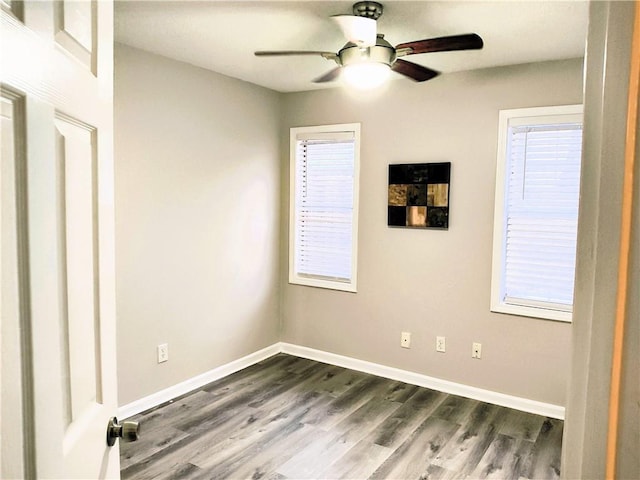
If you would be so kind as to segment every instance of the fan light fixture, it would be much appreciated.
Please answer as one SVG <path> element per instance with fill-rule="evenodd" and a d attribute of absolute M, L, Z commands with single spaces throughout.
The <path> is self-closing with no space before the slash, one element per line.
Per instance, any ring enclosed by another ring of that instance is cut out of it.
<path fill-rule="evenodd" d="M 391 72 L 390 65 L 376 62 L 363 62 L 345 66 L 343 69 L 342 77 L 347 85 L 360 90 L 370 90 L 379 87 L 389 79 Z"/>
<path fill-rule="evenodd" d="M 341 28 L 348 42 L 354 43 L 360 47 L 366 47 L 376 45 L 376 19 L 366 17 L 350 15 L 338 15 L 332 17 Z"/>
<path fill-rule="evenodd" d="M 359 89 L 372 89 L 384 84 L 392 71 L 418 82 L 424 82 L 437 76 L 441 73 L 416 63 L 405 60 L 399 57 L 426 53 L 482 49 L 484 44 L 482 38 L 474 33 L 433 38 L 402 43 L 393 47 L 376 29 L 376 22 L 383 13 L 383 6 L 376 1 L 364 0 L 353 4 L 353 15 L 337 15 L 332 17 L 342 30 L 348 42 L 337 52 L 302 50 L 256 51 L 255 56 L 280 56 L 303 55 L 320 56 L 337 64 L 335 68 L 312 81 L 316 83 L 330 82 L 342 77 L 347 84 Z"/>

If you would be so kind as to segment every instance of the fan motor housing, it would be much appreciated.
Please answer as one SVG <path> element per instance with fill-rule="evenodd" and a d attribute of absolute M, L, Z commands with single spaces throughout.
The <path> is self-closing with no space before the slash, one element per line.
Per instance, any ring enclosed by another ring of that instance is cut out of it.
<path fill-rule="evenodd" d="M 362 48 L 351 42 L 347 43 L 338 53 L 339 61 L 340 65 L 345 66 L 361 63 L 382 63 L 390 66 L 396 61 L 396 52 L 392 45 L 387 42 L 382 34 L 377 34 L 376 46 L 366 47 Z"/>
<path fill-rule="evenodd" d="M 376 20 L 382 15 L 383 11 L 383 7 L 380 3 L 373 1 L 361 1 L 353 4 L 353 11 L 354 15 L 359 16 L 370 18 Z"/>

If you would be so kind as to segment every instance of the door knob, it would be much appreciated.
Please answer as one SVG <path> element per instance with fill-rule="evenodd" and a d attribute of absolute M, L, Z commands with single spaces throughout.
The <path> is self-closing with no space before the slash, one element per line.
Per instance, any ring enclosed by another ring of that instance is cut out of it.
<path fill-rule="evenodd" d="M 118 423 L 117 417 L 111 417 L 108 423 L 107 434 L 107 442 L 108 446 L 113 446 L 117 438 L 121 438 L 125 442 L 131 442 L 139 440 L 139 422 L 131 421 L 125 421 Z"/>

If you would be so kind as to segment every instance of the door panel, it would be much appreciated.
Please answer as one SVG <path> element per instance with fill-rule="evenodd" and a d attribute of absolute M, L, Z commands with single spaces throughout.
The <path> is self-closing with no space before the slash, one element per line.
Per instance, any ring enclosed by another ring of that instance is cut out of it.
<path fill-rule="evenodd" d="M 0 310 L 1 315 L 0 334 L 0 413 L 2 420 L 2 436 L 0 436 L 0 478 L 21 478 L 25 477 L 23 452 L 25 448 L 24 425 L 25 418 L 23 404 L 25 398 L 23 377 L 26 373 L 23 367 L 23 330 L 22 326 L 26 319 L 22 318 L 19 297 L 20 290 L 18 224 L 19 186 L 20 179 L 18 158 L 24 157 L 15 151 L 21 147 L 17 140 L 24 134 L 20 120 L 21 98 L 8 92 L 0 97 L 0 190 L 1 204 L 0 219 L 1 281 Z"/>
<path fill-rule="evenodd" d="M 115 298 L 114 289 L 112 100 L 113 90 L 113 4 L 109 1 L 35 1 L 22 4 L 1 0 L 0 79 L 3 95 L 10 100 L 16 91 L 23 100 L 24 159 L 16 170 L 16 181 L 12 182 L 3 151 L 2 180 L 3 219 L 2 226 L 3 317 L 2 322 L 2 437 L 0 462 L 3 468 L 24 468 L 24 478 L 119 478 L 118 447 L 108 448 L 106 441 L 107 420 L 116 413 L 117 401 L 115 362 Z M 24 465 L 15 467 L 7 459 L 10 446 L 4 442 L 22 424 Z M 11 403 L 23 405 L 23 419 L 5 423 L 5 410 Z M 17 219 L 4 218 L 5 199 L 15 198 Z M 6 323 L 4 313 L 17 309 L 3 298 L 16 295 L 20 300 L 18 311 Z M 9 340 L 16 338 L 16 330 L 20 330 L 21 350 L 5 346 L 4 332 Z M 13 192 L 4 185 L 24 183 L 24 193 Z M 12 125 L 8 109 L 4 100 L 2 123 Z M 3 129 L 2 138 L 17 134 L 14 120 L 12 129 Z M 22 392 L 22 399 L 14 398 L 6 391 Z M 19 372 L 10 370 L 6 365 L 18 365 Z M 5 275 L 15 279 L 5 287 Z"/>
<path fill-rule="evenodd" d="M 97 206 L 94 179 L 96 178 L 94 141 L 95 129 L 82 123 L 58 114 L 55 121 L 58 164 L 57 174 L 59 185 L 60 253 L 61 327 L 61 360 L 63 368 L 62 386 L 65 413 L 68 423 L 67 428 L 84 416 L 102 401 L 99 374 L 99 361 L 100 329 L 97 311 L 97 295 L 96 286 L 100 284 L 97 275 L 97 223 L 95 217 Z"/>
<path fill-rule="evenodd" d="M 19 0 L 0 0 L 0 7 L 21 21 L 23 18 L 23 1 Z"/>
<path fill-rule="evenodd" d="M 63 0 L 54 3 L 55 33 L 55 38 L 57 43 L 80 62 L 88 69 L 95 73 L 95 63 L 93 62 L 94 44 L 94 38 L 96 26 L 95 17 L 95 1 L 75 1 Z"/>

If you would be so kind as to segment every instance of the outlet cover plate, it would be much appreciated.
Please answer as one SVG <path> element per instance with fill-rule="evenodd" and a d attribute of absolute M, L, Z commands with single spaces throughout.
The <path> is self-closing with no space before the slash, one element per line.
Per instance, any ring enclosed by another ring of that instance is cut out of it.
<path fill-rule="evenodd" d="M 168 344 L 164 343 L 166 344 L 161 344 L 157 346 L 157 362 L 159 363 L 163 363 L 168 361 Z"/>
<path fill-rule="evenodd" d="M 411 333 L 409 332 L 401 332 L 401 347 L 406 348 L 410 348 L 411 338 Z"/>
<path fill-rule="evenodd" d="M 436 351 L 439 352 L 444 353 L 446 350 L 446 340 L 444 336 L 437 336 L 436 339 Z"/>

